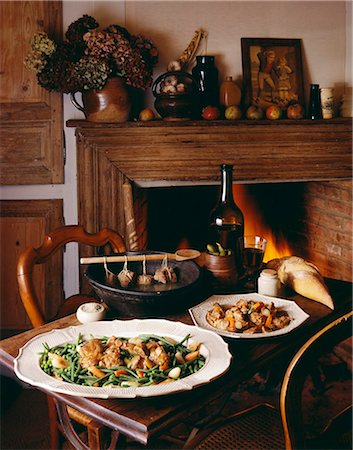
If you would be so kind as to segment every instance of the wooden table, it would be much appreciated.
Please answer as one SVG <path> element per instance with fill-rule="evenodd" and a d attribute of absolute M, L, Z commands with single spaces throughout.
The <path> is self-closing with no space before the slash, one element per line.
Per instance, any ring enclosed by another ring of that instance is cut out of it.
<path fill-rule="evenodd" d="M 212 401 L 235 389 L 238 383 L 246 380 L 258 371 L 267 367 L 285 357 L 290 358 L 306 339 L 319 328 L 345 312 L 350 311 L 352 304 L 352 283 L 333 280 L 326 280 L 335 304 L 335 310 L 333 311 L 321 304 L 302 297 L 292 292 L 282 292 L 281 296 L 295 300 L 310 316 L 308 320 L 302 326 L 288 334 L 280 337 L 257 340 L 228 340 L 233 358 L 230 368 L 226 374 L 211 383 L 199 387 L 194 390 L 161 397 L 129 399 L 100 399 L 84 398 L 66 395 L 45 391 L 63 403 L 69 405 L 98 420 L 110 428 L 143 444 L 148 444 L 150 438 L 163 432 L 182 418 Z M 13 359 L 17 356 L 19 348 L 25 344 L 29 339 L 41 333 L 56 329 L 78 324 L 76 317 L 72 315 L 43 326 L 0 341 L 0 363 L 5 371 L 14 376 L 13 367 Z M 166 317 L 170 320 L 177 320 L 191 324 L 191 319 L 188 313 Z"/>

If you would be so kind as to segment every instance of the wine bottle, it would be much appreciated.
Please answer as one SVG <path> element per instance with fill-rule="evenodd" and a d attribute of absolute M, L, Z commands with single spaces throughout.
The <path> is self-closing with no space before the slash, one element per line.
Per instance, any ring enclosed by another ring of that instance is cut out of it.
<path fill-rule="evenodd" d="M 209 220 L 209 244 L 213 245 L 217 247 L 217 242 L 221 245 L 223 249 L 231 250 L 234 256 L 239 275 L 243 273 L 242 265 L 239 242 L 239 238 L 244 236 L 244 217 L 242 211 L 235 203 L 232 190 L 233 172 L 233 165 L 221 164 L 221 188 L 219 201 L 215 207 L 211 212 Z"/>
<path fill-rule="evenodd" d="M 311 84 L 310 87 L 310 95 L 308 111 L 308 118 L 311 119 L 322 119 L 321 110 L 320 94 L 319 85 L 317 84 Z"/>

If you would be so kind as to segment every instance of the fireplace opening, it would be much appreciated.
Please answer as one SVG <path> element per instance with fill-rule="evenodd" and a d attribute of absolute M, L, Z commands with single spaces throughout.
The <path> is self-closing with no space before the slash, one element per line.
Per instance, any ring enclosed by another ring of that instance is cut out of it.
<path fill-rule="evenodd" d="M 273 258 L 293 254 L 306 257 L 305 247 L 301 244 L 305 235 L 306 211 L 304 206 L 305 188 L 305 183 L 275 183 L 277 184 L 233 185 L 233 192 L 235 201 L 244 214 L 244 224 L 245 234 L 258 234 L 266 238 L 268 242 L 264 260 L 267 261 Z M 184 187 L 150 188 L 146 190 L 148 208 L 147 217 L 147 247 L 152 250 L 159 250 L 174 251 L 178 248 L 190 247 L 203 251 L 207 243 L 207 228 L 209 215 L 212 209 L 216 205 L 219 195 L 219 186 L 190 186 Z"/>
<path fill-rule="evenodd" d="M 233 184 L 234 199 L 243 212 L 245 220 L 245 234 L 262 234 L 268 241 L 264 261 L 283 256 L 294 255 L 307 259 L 316 265 L 323 276 L 352 282 L 352 180 L 334 180 L 330 181 L 283 182 L 263 184 Z M 219 194 L 219 186 L 155 187 L 144 188 L 134 185 L 134 207 L 139 248 L 172 252 L 179 248 L 194 248 L 204 252 L 207 242 L 207 227 L 209 214 L 217 202 Z"/>

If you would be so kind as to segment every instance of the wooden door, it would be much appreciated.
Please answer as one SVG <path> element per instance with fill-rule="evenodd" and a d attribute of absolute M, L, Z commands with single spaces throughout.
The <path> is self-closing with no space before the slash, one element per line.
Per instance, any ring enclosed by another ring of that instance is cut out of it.
<path fill-rule="evenodd" d="M 61 199 L 53 200 L 13 200 L 0 201 L 0 263 L 1 267 L 0 276 L 0 290 L 1 298 L 0 307 L 1 331 L 3 337 L 15 331 L 31 328 L 31 324 L 24 309 L 18 292 L 17 281 L 17 263 L 20 253 L 30 246 L 38 247 L 48 232 L 63 225 L 63 204 Z M 63 280 L 62 276 L 63 266 L 62 252 L 58 251 L 47 263 L 35 267 L 34 274 L 34 282 L 42 311 L 47 321 L 54 316 L 63 300 Z"/>
<path fill-rule="evenodd" d="M 62 94 L 48 92 L 37 84 L 35 73 L 24 67 L 24 60 L 30 49 L 30 42 L 33 34 L 39 31 L 46 31 L 49 36 L 57 38 L 62 36 L 62 1 L 0 1 L 0 125 L 1 129 L 0 150 L 0 182 L 4 185 L 47 184 L 63 183 L 63 137 Z"/>

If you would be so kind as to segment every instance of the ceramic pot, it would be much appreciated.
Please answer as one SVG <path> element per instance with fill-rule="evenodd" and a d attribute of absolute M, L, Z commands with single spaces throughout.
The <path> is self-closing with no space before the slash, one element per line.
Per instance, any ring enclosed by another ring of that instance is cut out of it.
<path fill-rule="evenodd" d="M 208 272 L 212 280 L 213 288 L 220 290 L 224 289 L 226 290 L 236 286 L 239 280 L 239 276 L 237 271 L 234 256 L 235 255 L 223 256 L 212 255 L 206 252 L 204 255 L 204 266 Z"/>
<path fill-rule="evenodd" d="M 193 304 L 197 304 L 205 294 L 202 273 L 198 265 L 193 261 L 184 261 L 168 260 L 168 266 L 172 267 L 177 276 L 177 282 L 164 284 L 160 283 L 154 283 L 150 285 L 139 285 L 134 282 L 126 287 L 122 287 L 115 278 L 107 278 L 103 264 L 93 264 L 88 266 L 85 272 L 85 276 L 99 298 L 103 300 L 111 309 L 123 317 L 154 317 L 184 311 Z M 143 268 L 141 262 L 132 261 L 128 263 L 128 268 L 134 272 L 136 278 L 142 274 Z M 147 273 L 153 275 L 161 265 L 161 261 L 147 261 L 146 266 Z M 109 269 L 117 275 L 123 268 L 124 263 L 109 263 Z M 154 251 L 147 251 L 143 252 L 127 252 L 126 255 L 148 255 L 162 252 Z"/>
<path fill-rule="evenodd" d="M 75 94 L 71 94 L 70 97 L 71 101 L 75 107 L 84 113 L 87 120 L 94 122 L 107 122 L 111 123 L 120 122 L 125 122 L 129 120 L 131 108 L 131 103 L 129 93 L 127 87 L 123 78 L 119 77 L 113 77 L 108 79 L 106 85 L 100 90 L 95 90 L 84 92 L 82 94 L 82 101 L 83 105 L 80 105 L 75 98 Z"/>
<path fill-rule="evenodd" d="M 155 101 L 154 105 L 156 110 L 163 119 L 163 120 L 172 121 L 188 120 L 194 118 L 196 102 L 195 97 L 196 86 L 192 76 L 188 73 L 180 71 L 170 71 L 172 72 L 167 72 L 159 76 L 154 82 L 152 86 L 152 91 L 155 97 Z M 185 92 L 164 93 L 161 87 L 171 77 L 175 78 L 177 83 L 182 83 L 185 87 Z"/>

